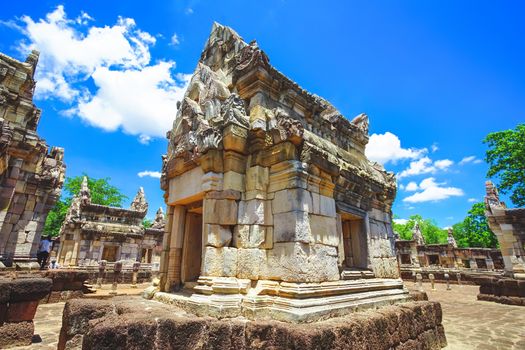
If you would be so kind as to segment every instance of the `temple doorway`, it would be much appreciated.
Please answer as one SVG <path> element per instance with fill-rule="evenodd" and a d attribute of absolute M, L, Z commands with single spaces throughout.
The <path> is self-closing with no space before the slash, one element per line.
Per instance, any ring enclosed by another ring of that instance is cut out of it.
<path fill-rule="evenodd" d="M 117 261 L 117 258 L 118 246 L 114 245 L 105 245 L 103 249 L 102 256 L 102 260 L 105 260 L 109 262 L 113 262 Z"/>
<path fill-rule="evenodd" d="M 181 270 L 181 282 L 183 283 L 196 281 L 200 275 L 202 256 L 202 203 L 200 207 L 188 206 L 185 219 L 184 236 Z"/>
<path fill-rule="evenodd" d="M 364 225 L 364 220 L 360 217 L 349 214 L 345 214 L 342 218 L 343 244 L 344 250 L 344 260 L 343 267 L 347 268 L 368 269 L 367 258 L 366 231 Z"/>

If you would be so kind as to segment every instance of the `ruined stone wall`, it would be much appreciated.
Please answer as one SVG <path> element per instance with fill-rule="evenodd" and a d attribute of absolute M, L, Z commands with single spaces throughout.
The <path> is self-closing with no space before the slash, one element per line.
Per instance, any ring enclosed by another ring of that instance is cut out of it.
<path fill-rule="evenodd" d="M 65 168 L 63 161 L 63 149 L 54 146 L 48 154 L 48 145 L 36 133 L 41 111 L 32 102 L 35 84 L 33 78 L 38 59 L 38 52 L 33 51 L 23 63 L 0 53 L 0 256 L 5 260 L 35 258 L 44 225 L 48 213 L 59 197 L 64 178 Z"/>

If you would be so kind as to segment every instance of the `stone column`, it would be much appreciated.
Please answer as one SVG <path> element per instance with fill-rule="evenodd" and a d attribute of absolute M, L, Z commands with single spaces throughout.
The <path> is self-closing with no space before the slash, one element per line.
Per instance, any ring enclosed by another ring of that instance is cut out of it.
<path fill-rule="evenodd" d="M 489 258 L 486 258 L 487 269 L 492 270 L 494 270 L 494 263 L 492 259 L 493 258 L 487 257 Z"/>
<path fill-rule="evenodd" d="M 473 258 L 471 258 L 470 261 L 470 268 L 472 269 L 476 269 L 478 268 L 476 260 Z"/>
<path fill-rule="evenodd" d="M 169 286 L 167 283 L 167 276 L 169 265 L 169 254 L 171 234 L 171 230 L 173 222 L 173 206 L 168 205 L 167 208 L 166 218 L 166 222 L 164 230 L 162 249 L 160 260 L 159 276 L 160 284 L 160 289 L 163 291 L 169 291 Z"/>
<path fill-rule="evenodd" d="M 182 252 L 184 235 L 186 208 L 180 204 L 173 207 L 173 213 L 169 244 L 167 276 L 165 288 L 169 291 L 178 288 L 181 282 L 181 274 Z"/>

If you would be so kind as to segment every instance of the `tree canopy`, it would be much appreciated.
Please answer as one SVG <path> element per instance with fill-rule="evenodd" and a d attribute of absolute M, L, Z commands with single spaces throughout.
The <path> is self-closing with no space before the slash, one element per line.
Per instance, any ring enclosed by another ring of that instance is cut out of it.
<path fill-rule="evenodd" d="M 498 188 L 502 194 L 510 194 L 511 201 L 517 206 L 525 206 L 525 124 L 520 124 L 514 129 L 501 131 L 488 134 L 483 142 L 487 144 L 489 149 L 487 150 L 485 159 L 489 166 L 487 177 L 498 177 L 500 181 Z"/>
<path fill-rule="evenodd" d="M 438 227 L 434 220 L 429 219 L 425 219 L 420 215 L 416 214 L 409 217 L 407 221 L 403 223 L 393 223 L 393 228 L 395 232 L 399 234 L 401 239 L 407 240 L 412 239 L 412 231 L 416 223 L 418 223 L 426 244 L 438 244 L 447 243 L 447 238 L 448 236 L 446 231 Z"/>
<path fill-rule="evenodd" d="M 74 196 L 79 193 L 84 176 L 88 177 L 88 187 L 90 191 L 92 203 L 97 204 L 117 207 L 121 207 L 123 203 L 127 198 L 119 189 L 109 183 L 111 179 L 107 178 L 95 179 L 83 174 L 84 175 L 73 177 L 68 177 L 65 181 L 63 188 L 62 197 L 56 203 L 49 213 L 45 222 L 44 231 L 44 235 L 59 236 L 60 229 Z"/>
<path fill-rule="evenodd" d="M 480 202 L 474 204 L 463 221 L 454 225 L 453 228 L 453 234 L 459 247 L 477 247 L 494 248 L 498 246 L 497 236 L 492 232 L 489 227 L 485 215 L 485 208 L 484 203 Z"/>

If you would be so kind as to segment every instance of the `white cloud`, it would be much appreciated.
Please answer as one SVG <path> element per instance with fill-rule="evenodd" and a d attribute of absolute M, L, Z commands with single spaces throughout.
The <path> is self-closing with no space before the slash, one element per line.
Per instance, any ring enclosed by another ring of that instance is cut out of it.
<path fill-rule="evenodd" d="M 396 224 L 400 224 L 403 225 L 407 223 L 408 221 L 408 219 L 393 219 L 393 220 Z"/>
<path fill-rule="evenodd" d="M 177 34 L 178 33 L 174 33 L 171 38 L 171 44 L 174 46 L 178 45 L 180 42 L 179 38 Z"/>
<path fill-rule="evenodd" d="M 59 6 L 42 19 L 34 20 L 28 16 L 22 16 L 19 27 L 28 40 L 20 45 L 19 50 L 26 53 L 33 48 L 41 52 L 36 78 L 38 82 L 36 90 L 36 98 L 58 98 L 71 107 L 66 114 L 79 117 L 91 125 L 110 131 L 114 131 L 120 129 L 126 133 L 139 136 L 139 142 L 146 143 L 153 137 L 165 137 L 166 131 L 170 129 L 176 113 L 176 102 L 182 99 L 189 76 L 184 74 L 174 74 L 175 61 L 158 60 L 155 64 L 150 64 L 151 58 L 150 49 L 157 41 L 152 35 L 137 28 L 134 19 L 119 17 L 113 25 L 84 27 L 94 18 L 83 12 L 74 20 L 68 18 L 63 6 Z M 90 91 L 87 87 L 91 78 L 95 88 Z"/>
<path fill-rule="evenodd" d="M 438 160 L 434 162 L 434 166 L 438 169 L 446 169 L 450 167 L 450 166 L 454 164 L 454 162 L 448 159 L 444 159 L 442 160 Z"/>
<path fill-rule="evenodd" d="M 434 162 L 428 157 L 423 157 L 423 158 L 410 162 L 409 167 L 398 174 L 397 177 L 399 179 L 406 177 L 419 175 L 424 174 L 433 174 L 439 171 L 444 171 L 454 164 L 454 162 L 448 159 L 438 160 Z"/>
<path fill-rule="evenodd" d="M 439 151 L 439 146 L 438 148 L 437 143 L 433 143 L 431 146 L 431 150 L 433 153 L 437 151 L 438 149 Z"/>
<path fill-rule="evenodd" d="M 366 147 L 365 152 L 366 156 L 371 160 L 383 164 L 390 162 L 394 163 L 399 160 L 406 159 L 416 159 L 427 153 L 427 149 L 402 148 L 400 139 L 394 133 L 386 132 L 383 134 L 372 134 Z"/>
<path fill-rule="evenodd" d="M 418 190 L 418 186 L 416 182 L 412 181 L 413 182 L 410 182 L 406 185 L 405 190 L 408 191 L 414 191 Z"/>
<path fill-rule="evenodd" d="M 469 163 L 478 164 L 482 162 L 482 160 L 476 158 L 476 156 L 465 156 L 459 163 L 459 165 L 464 165 Z"/>
<path fill-rule="evenodd" d="M 403 202 L 414 203 L 426 202 L 431 201 L 438 201 L 442 200 L 447 199 L 454 196 L 463 196 L 464 194 L 463 190 L 459 188 L 453 187 L 442 187 L 443 183 L 436 183 L 434 178 L 430 177 L 425 179 L 420 182 L 419 187 L 421 191 L 403 199 Z"/>
<path fill-rule="evenodd" d="M 192 8 L 188 7 L 185 11 L 185 14 L 190 15 L 194 13 L 194 10 Z"/>
<path fill-rule="evenodd" d="M 142 178 L 142 177 L 146 177 L 159 178 L 161 177 L 161 173 L 157 171 L 152 171 L 146 170 L 138 173 L 137 175 Z"/>
<path fill-rule="evenodd" d="M 105 67 L 97 68 L 92 77 L 95 83 L 99 88 L 94 96 L 90 97 L 87 101 L 81 101 L 77 108 L 77 115 L 91 124 L 111 132 L 121 127 L 125 133 L 135 135 L 141 135 L 141 141 L 148 140 L 148 136 L 163 137 L 170 128 L 175 117 L 177 101 L 182 100 L 184 93 L 184 87 L 176 84 L 169 73 L 173 63 L 167 62 L 161 62 L 156 65 L 145 67 L 141 70 L 131 70 L 121 71 L 111 70 Z"/>
<path fill-rule="evenodd" d="M 479 201 L 475 198 L 469 198 L 467 201 L 471 203 L 472 203 Z"/>

